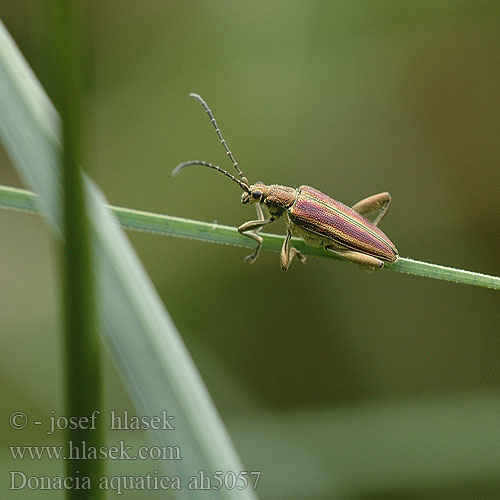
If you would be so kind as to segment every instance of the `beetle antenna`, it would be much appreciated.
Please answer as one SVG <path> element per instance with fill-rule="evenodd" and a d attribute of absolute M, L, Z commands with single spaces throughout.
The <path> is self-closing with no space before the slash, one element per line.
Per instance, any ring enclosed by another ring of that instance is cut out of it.
<path fill-rule="evenodd" d="M 200 165 L 211 168 L 218 171 L 222 173 L 238 184 L 245 192 L 249 193 L 250 191 L 248 184 L 242 181 L 241 181 L 231 174 L 224 170 L 218 166 L 204 161 L 194 160 L 195 161 L 190 161 L 179 164 L 173 171 L 172 174 L 174 176 L 178 174 L 182 169 L 188 166 L 195 165 Z"/>
<path fill-rule="evenodd" d="M 207 113 L 225 150 L 242 180 L 248 187 L 249 183 L 248 180 L 244 175 L 241 170 L 233 155 L 221 133 L 220 129 L 211 110 L 207 104 L 201 96 L 195 93 L 190 93 L 189 96 L 198 100 L 201 104 Z"/>

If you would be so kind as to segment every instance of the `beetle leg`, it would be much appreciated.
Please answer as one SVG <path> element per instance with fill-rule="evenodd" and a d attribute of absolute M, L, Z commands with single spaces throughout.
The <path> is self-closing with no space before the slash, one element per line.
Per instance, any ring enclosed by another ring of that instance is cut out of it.
<path fill-rule="evenodd" d="M 275 217 L 271 217 L 268 219 L 261 219 L 249 221 L 244 223 L 238 227 L 238 231 L 245 236 L 249 237 L 257 241 L 257 246 L 254 252 L 246 257 L 245 260 L 251 263 L 253 263 L 258 257 L 261 249 L 263 238 L 256 233 L 265 225 L 273 222 L 276 220 Z M 259 210 L 257 210 L 259 216 L 264 214 L 263 213 L 261 208 L 259 214 Z M 247 232 L 257 230 L 257 232 Z"/>
<path fill-rule="evenodd" d="M 386 214 L 390 206 L 391 202 L 391 197 L 388 192 L 384 192 L 371 196 L 360 201 L 355 204 L 352 208 L 361 215 L 368 214 L 376 210 L 380 210 L 380 212 L 372 223 L 376 226 L 381 221 Z"/>
<path fill-rule="evenodd" d="M 282 271 L 287 271 L 291 263 L 296 255 L 302 263 L 306 263 L 306 256 L 305 256 L 295 248 L 290 246 L 291 233 L 288 229 L 287 235 L 284 241 L 281 252 L 280 257 L 281 263 L 281 267 Z"/>
<path fill-rule="evenodd" d="M 265 220 L 265 218 L 262 207 L 260 203 L 256 203 L 255 205 L 258 219 L 261 220 Z M 258 232 L 260 231 L 260 227 L 257 231 Z"/>
<path fill-rule="evenodd" d="M 346 250 L 334 248 L 330 246 L 326 246 L 325 249 L 331 252 L 343 259 L 355 263 L 364 270 L 368 271 L 372 271 L 380 269 L 384 267 L 384 262 L 378 258 L 352 250 Z"/>

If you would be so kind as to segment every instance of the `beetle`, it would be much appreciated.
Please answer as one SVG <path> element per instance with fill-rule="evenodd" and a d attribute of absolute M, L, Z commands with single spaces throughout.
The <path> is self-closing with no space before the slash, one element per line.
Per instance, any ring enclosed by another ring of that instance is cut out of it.
<path fill-rule="evenodd" d="M 181 163 L 171 172 L 174 176 L 187 166 L 199 165 L 213 169 L 223 174 L 239 185 L 243 192 L 241 199 L 242 204 L 255 204 L 258 219 L 245 222 L 237 228 L 240 233 L 255 240 L 257 244 L 254 252 L 246 257 L 247 262 L 253 263 L 258 258 L 263 240 L 259 233 L 262 228 L 286 214 L 287 232 L 280 254 L 281 270 L 286 271 L 296 256 L 301 262 L 306 262 L 306 257 L 290 244 L 291 237 L 296 235 L 312 246 L 320 246 L 343 259 L 354 263 L 363 269 L 369 271 L 383 268 L 385 262 L 394 263 L 398 258 L 398 251 L 389 238 L 379 229 L 378 225 L 387 213 L 391 203 L 390 193 L 384 192 L 368 197 L 349 207 L 331 198 L 315 188 L 305 185 L 301 186 L 297 189 L 276 184 L 267 185 L 262 182 L 250 183 L 241 170 L 226 142 L 211 110 L 200 95 L 192 93 L 188 95 L 199 101 L 207 113 L 226 152 L 238 174 L 239 179 L 217 165 L 197 160 Z M 363 216 L 378 211 L 380 212 L 372 222 Z"/>

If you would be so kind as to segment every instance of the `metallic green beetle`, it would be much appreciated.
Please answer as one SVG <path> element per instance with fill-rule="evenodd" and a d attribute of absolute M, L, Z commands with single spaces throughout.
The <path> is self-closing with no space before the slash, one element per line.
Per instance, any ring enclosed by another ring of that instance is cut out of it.
<path fill-rule="evenodd" d="M 238 184 L 244 192 L 241 198 L 243 204 L 255 204 L 258 218 L 244 223 L 237 228 L 239 232 L 257 241 L 257 246 L 254 252 L 245 259 L 252 263 L 258 258 L 263 240 L 259 233 L 262 227 L 273 222 L 286 212 L 288 229 L 281 252 L 281 269 L 286 272 L 295 256 L 303 263 L 307 258 L 289 244 L 292 236 L 298 236 L 313 246 L 320 246 L 342 258 L 355 263 L 365 270 L 374 270 L 382 268 L 385 262 L 395 262 L 399 256 L 395 246 L 377 226 L 386 214 L 392 201 L 390 195 L 386 192 L 371 196 L 358 202 L 351 208 L 329 197 L 320 191 L 305 185 L 297 189 L 279 185 L 266 185 L 260 181 L 251 185 L 242 172 L 221 133 L 213 114 L 207 104 L 199 95 L 193 93 L 189 96 L 197 99 L 203 106 L 216 130 L 219 137 L 241 180 L 217 166 L 207 162 L 195 160 L 182 163 L 174 169 L 173 176 L 189 165 L 201 165 L 219 171 Z M 379 210 L 378 216 L 371 222 L 362 216 Z M 268 215 L 266 218 L 262 206 Z"/>

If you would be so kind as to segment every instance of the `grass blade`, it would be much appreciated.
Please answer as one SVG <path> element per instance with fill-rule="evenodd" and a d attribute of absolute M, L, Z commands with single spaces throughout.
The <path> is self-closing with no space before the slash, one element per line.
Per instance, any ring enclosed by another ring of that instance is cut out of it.
<path fill-rule="evenodd" d="M 235 227 L 203 222 L 119 207 L 108 206 L 125 229 L 189 238 L 203 241 L 250 248 L 254 248 L 254 244 L 250 239 L 239 234 Z M 400 257 L 396 263 L 384 265 L 386 269 L 408 274 L 493 289 L 500 290 L 500 277 L 448 267 L 407 258 Z M 27 191 L 0 185 L 0 207 L 10 208 L 33 212 L 38 212 L 36 207 L 37 196 Z M 294 246 L 306 255 L 317 256 L 342 261 L 338 257 L 320 248 L 308 246 L 301 239 L 293 239 Z M 260 233 L 264 239 L 262 249 L 266 251 L 279 252 L 283 243 L 283 236 L 266 233 Z"/>
<path fill-rule="evenodd" d="M 255 498 L 253 490 L 188 490 L 187 478 L 201 470 L 209 475 L 218 470 L 239 472 L 243 469 L 235 450 L 192 361 L 169 316 L 129 243 L 113 216 L 106 208 L 104 198 L 97 188 L 88 180 L 84 183 L 91 226 L 91 236 L 96 258 L 95 267 L 100 332 L 139 413 L 148 416 L 158 415 L 164 410 L 175 416 L 176 431 L 153 431 L 155 444 L 167 446 L 179 445 L 183 460 L 170 460 L 166 465 L 170 474 L 181 477 L 183 488 L 178 494 L 178 498 L 230 499 Z M 2 24 L 0 22 L 0 136 L 14 164 L 25 184 L 40 196 L 33 200 L 38 210 L 45 214 L 54 233 L 60 237 L 62 224 L 61 201 L 62 197 L 61 182 L 57 161 L 60 151 L 59 119 L 50 102 Z"/>
<path fill-rule="evenodd" d="M 63 240 L 61 256 L 61 296 L 64 324 L 62 338 L 64 362 L 65 404 L 66 414 L 79 419 L 103 412 L 101 357 L 101 345 L 98 338 L 96 310 L 96 299 L 93 266 L 94 257 L 85 200 L 85 193 L 82 172 L 79 166 L 85 164 L 84 115 L 84 90 L 85 72 L 84 41 L 85 37 L 83 18 L 79 4 L 58 0 L 47 5 L 52 50 L 50 57 L 53 67 L 58 67 L 58 91 L 56 95 L 62 119 L 62 147 L 59 151 L 59 170 L 62 174 Z M 81 476 L 89 479 L 92 486 L 89 490 L 67 489 L 64 496 L 69 500 L 103 499 L 106 491 L 99 487 L 101 477 L 105 475 L 105 462 L 101 460 L 89 460 L 82 455 L 64 462 L 66 477 L 73 478 Z M 85 426 L 69 426 L 65 431 L 66 442 L 81 449 L 85 448 L 101 450 L 105 445 L 105 427 L 100 425 L 95 429 Z M 70 455 L 70 446 L 66 445 L 66 452 Z"/>

